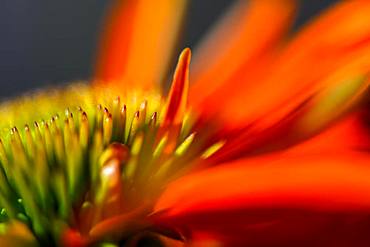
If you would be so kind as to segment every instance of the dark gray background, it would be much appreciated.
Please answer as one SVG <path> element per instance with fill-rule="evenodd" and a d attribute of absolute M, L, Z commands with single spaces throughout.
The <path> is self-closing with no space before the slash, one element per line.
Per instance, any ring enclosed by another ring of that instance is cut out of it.
<path fill-rule="evenodd" d="M 92 72 L 98 34 L 100 25 L 106 8 L 110 1 L 105 0 L 2 0 L 0 7 L 0 100 L 39 87 L 56 84 L 62 84 L 74 80 L 88 80 Z M 213 21 L 235 1 L 233 0 L 192 0 L 187 21 L 187 28 L 185 33 L 183 46 L 193 47 L 210 26 Z M 303 0 L 300 8 L 300 14 L 297 20 L 296 27 L 301 25 L 324 8 L 335 2 L 335 0 Z"/>

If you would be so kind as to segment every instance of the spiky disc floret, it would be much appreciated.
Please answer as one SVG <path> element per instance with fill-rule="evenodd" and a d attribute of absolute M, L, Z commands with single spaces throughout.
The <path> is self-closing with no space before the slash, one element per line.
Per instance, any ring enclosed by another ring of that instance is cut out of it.
<path fill-rule="evenodd" d="M 142 220 L 149 213 L 155 199 L 162 190 L 167 182 L 190 169 L 189 161 L 208 154 L 212 148 L 204 143 L 205 136 L 201 137 L 192 131 L 192 119 L 189 114 L 183 114 L 182 120 L 170 123 L 165 118 L 168 105 L 157 93 L 145 94 L 133 93 L 116 97 L 106 90 L 91 90 L 80 84 L 64 91 L 43 92 L 12 103 L 8 103 L 2 107 L 3 128 L 0 145 L 0 202 L 2 227 L 8 227 L 16 222 L 26 226 L 31 232 L 35 242 L 56 246 L 60 241 L 62 234 L 68 229 L 74 229 L 90 243 L 114 239 L 115 231 L 120 231 L 119 238 L 125 239 L 134 233 L 121 228 L 133 220 L 114 218 L 135 212 L 133 218 Z M 28 115 L 14 118 L 5 112 L 21 112 Z M 63 102 L 70 107 L 56 114 L 50 113 L 65 106 L 59 102 Z M 5 128 L 8 124 L 17 124 L 17 127 Z M 142 223 L 142 228 L 148 228 L 146 224 Z M 110 222 L 111 218 L 117 221 Z"/>

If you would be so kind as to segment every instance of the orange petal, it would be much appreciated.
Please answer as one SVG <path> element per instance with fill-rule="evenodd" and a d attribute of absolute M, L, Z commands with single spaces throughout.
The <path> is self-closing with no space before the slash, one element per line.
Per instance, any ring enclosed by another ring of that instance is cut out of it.
<path fill-rule="evenodd" d="M 189 69 L 191 54 L 190 48 L 186 48 L 181 54 L 179 58 L 178 64 L 173 78 L 172 84 L 167 100 L 165 108 L 164 119 L 164 125 L 167 126 L 170 124 L 180 124 L 184 117 L 187 107 L 187 103 L 189 83 Z"/>
<path fill-rule="evenodd" d="M 273 86 L 265 85 L 272 92 L 264 93 L 263 97 L 251 101 L 251 108 L 255 107 L 253 114 L 248 117 L 249 120 L 258 119 L 258 128 L 263 129 L 269 127 L 288 116 L 292 112 L 297 112 L 297 109 L 301 107 L 306 111 L 299 120 L 300 129 L 309 132 L 317 131 L 327 124 L 336 119 L 364 98 L 370 85 L 370 81 L 368 78 L 370 70 L 370 42 L 368 46 L 355 52 L 350 56 L 346 56 L 347 60 L 342 62 L 335 70 L 315 81 L 310 81 L 303 78 L 300 82 L 294 81 L 295 84 L 285 88 L 285 81 L 277 86 L 278 82 L 273 79 Z M 247 108 L 244 113 L 236 112 L 234 107 L 233 111 L 235 116 L 240 116 L 249 112 Z M 231 104 L 236 102 L 228 102 Z M 257 109 L 261 110 L 258 113 Z"/>
<path fill-rule="evenodd" d="M 214 160 L 225 160 L 243 155 L 269 151 L 286 147 L 313 136 L 329 126 L 362 103 L 367 98 L 370 82 L 369 76 L 370 68 L 370 44 L 346 55 L 346 60 L 341 62 L 334 71 L 317 81 L 307 82 L 304 89 L 295 90 L 303 85 L 305 81 L 296 86 L 291 86 L 291 89 L 285 88 L 286 92 L 279 91 L 278 87 L 284 87 L 283 83 L 279 83 L 273 80 L 276 85 L 270 93 L 265 89 L 268 100 L 262 96 L 252 100 L 251 104 L 245 104 L 242 109 L 238 107 L 234 107 L 227 105 L 243 99 L 232 97 L 222 110 L 218 109 L 217 113 L 219 117 L 224 113 L 228 114 L 224 121 L 230 121 L 238 126 L 249 126 L 246 130 L 237 132 L 237 137 L 229 136 L 230 142 L 220 150 L 217 157 L 213 157 Z M 245 119 L 240 122 L 234 118 L 244 115 Z M 249 116 L 250 110 L 254 108 L 254 113 Z M 257 100 L 259 104 L 253 105 Z M 240 101 L 236 106 L 241 105 Z"/>
<path fill-rule="evenodd" d="M 214 30 L 201 44 L 196 53 L 192 77 L 194 78 L 190 93 L 190 101 L 195 105 L 230 78 L 233 73 L 242 67 L 246 75 L 254 69 L 254 63 L 265 53 L 275 49 L 281 38 L 288 28 L 295 10 L 295 1 L 291 0 L 275 1 L 277 0 L 254 0 L 252 1 L 238 1 L 222 20 L 216 26 Z M 273 19 L 273 24 L 270 23 Z"/>
<path fill-rule="evenodd" d="M 344 226 L 358 223 L 357 215 L 361 219 L 370 215 L 370 182 L 369 178 L 370 170 L 370 156 L 365 153 L 344 152 L 333 154 L 324 154 L 309 156 L 298 156 L 278 154 L 251 159 L 245 159 L 206 170 L 181 178 L 170 185 L 159 200 L 155 208 L 157 214 L 153 219 L 159 224 L 178 229 L 189 236 L 189 232 L 200 232 L 232 234 L 236 232 L 239 239 L 253 241 L 254 235 L 277 245 L 281 233 L 289 240 L 301 239 L 310 240 L 311 235 L 310 231 L 315 231 L 316 227 L 320 226 L 320 232 L 314 232 L 325 236 L 326 230 L 331 230 L 332 225 Z"/>
<path fill-rule="evenodd" d="M 105 26 L 101 40 L 97 60 L 95 78 L 105 83 L 110 84 L 115 80 L 122 77 L 123 71 L 128 58 L 128 53 L 130 45 L 130 37 L 132 36 L 133 28 L 133 20 L 135 17 L 135 13 L 137 10 L 137 5 L 132 1 L 116 1 L 109 9 Z"/>
<path fill-rule="evenodd" d="M 347 80 L 354 76 L 363 76 L 367 74 L 369 68 L 370 40 L 370 1 L 343 1 L 331 9 L 296 36 L 275 60 L 275 65 L 266 68 L 256 75 L 252 73 L 252 77 L 245 76 L 246 71 L 240 70 L 218 90 L 205 99 L 203 109 L 207 112 L 217 108 L 217 117 L 233 126 L 248 123 L 269 116 L 264 120 L 270 124 L 278 121 L 311 97 L 323 90 L 330 90 L 337 87 L 343 80 Z M 224 100 L 221 106 L 219 102 L 221 96 Z M 343 78 L 338 80 L 339 76 Z"/>
<path fill-rule="evenodd" d="M 155 85 L 159 85 L 165 77 L 177 37 L 180 28 L 187 0 L 174 1 L 170 0 L 160 0 L 156 1 L 146 0 L 128 0 L 126 1 L 118 0 L 112 7 L 107 20 L 107 27 L 104 33 L 97 64 L 96 78 L 99 83 L 111 85 L 119 80 L 119 87 L 129 88 L 130 87 L 140 87 L 144 89 L 148 89 Z"/>

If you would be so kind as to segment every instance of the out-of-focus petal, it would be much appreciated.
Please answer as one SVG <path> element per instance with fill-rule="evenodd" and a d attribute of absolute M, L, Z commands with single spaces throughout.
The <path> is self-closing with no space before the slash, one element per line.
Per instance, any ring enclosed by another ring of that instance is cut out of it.
<path fill-rule="evenodd" d="M 177 229 L 183 234 L 189 237 L 195 232 L 202 232 L 221 237 L 233 237 L 251 243 L 270 246 L 278 246 L 283 243 L 300 243 L 300 241 L 312 241 L 311 237 L 317 240 L 335 236 L 337 240 L 351 238 L 357 233 L 359 238 L 368 239 L 366 232 L 362 232 L 364 225 L 363 219 L 370 217 L 370 182 L 368 178 L 370 173 L 370 155 L 363 153 L 344 152 L 333 154 L 324 154 L 308 156 L 278 154 L 233 162 L 181 178 L 170 185 L 159 200 L 155 208 L 157 214 L 153 219 L 159 224 Z M 341 236 L 336 235 L 336 230 L 355 229 L 356 231 L 350 230 L 349 235 Z"/>
<path fill-rule="evenodd" d="M 340 152 L 348 150 L 366 151 L 370 151 L 370 128 L 366 124 L 366 112 L 361 111 L 350 115 L 341 121 L 335 124 L 331 127 L 317 135 L 303 142 L 293 146 L 284 152 L 291 153 L 316 153 L 318 154 L 324 152 Z"/>
<path fill-rule="evenodd" d="M 34 247 L 38 246 L 37 242 L 31 231 L 29 230 L 25 224 L 17 221 L 12 221 L 14 222 L 6 223 L 2 223 L 1 227 L 0 240 L 0 245 L 3 246 L 9 246 L 30 247 Z"/>
<path fill-rule="evenodd" d="M 256 66 L 255 63 L 262 57 L 276 49 L 282 37 L 286 32 L 293 18 L 295 7 L 295 0 L 289 0 L 278 1 L 274 0 L 257 0 L 247 1 L 239 0 L 215 28 L 200 45 L 195 54 L 192 76 L 192 86 L 190 92 L 190 102 L 194 105 L 200 103 L 204 98 L 230 79 L 235 72 L 242 69 L 245 74 L 253 72 Z M 229 86 L 234 88 L 235 84 Z"/>
<path fill-rule="evenodd" d="M 135 17 L 136 5 L 134 1 L 129 2 L 121 1 L 116 1 L 109 9 L 107 13 L 105 28 L 100 42 L 100 47 L 99 47 L 95 75 L 96 79 L 103 81 L 101 82 L 112 84 L 114 79 L 115 80 L 122 78 L 124 69 L 127 62 L 130 43 L 130 38 L 132 37 L 133 27 L 133 20 Z"/>
<path fill-rule="evenodd" d="M 297 36 L 282 54 L 278 62 L 265 79 L 251 86 L 237 88 L 239 95 L 232 95 L 220 105 L 207 107 L 208 111 L 214 111 L 216 117 L 222 119 L 222 123 L 228 123 L 230 129 L 242 127 L 236 131 L 237 135 L 229 135 L 230 141 L 218 153 L 214 159 L 225 161 L 230 158 L 284 148 L 313 136 L 329 126 L 359 105 L 369 94 L 370 50 L 370 21 L 368 13 L 370 9 L 370 3 L 361 1 L 347 1 L 339 4 L 320 19 L 307 28 L 302 34 Z M 335 27 L 324 32 L 322 29 L 333 24 L 334 20 L 338 20 Z M 344 38 L 341 44 L 340 37 Z M 317 33 L 319 29 L 323 34 Z M 338 25 L 344 27 L 338 29 Z M 304 47 L 304 41 L 308 43 Z"/>
<path fill-rule="evenodd" d="M 259 73 L 260 76 L 244 77 L 241 82 L 239 81 L 242 70 L 236 73 L 235 77 L 204 100 L 203 112 L 212 112 L 225 122 L 233 126 L 252 122 L 264 118 L 260 125 L 269 125 L 277 122 L 312 97 L 324 91 L 336 90 L 345 81 L 367 75 L 369 70 L 370 38 L 370 2 L 364 1 L 343 1 L 332 8 L 316 21 L 312 23 L 293 39 L 278 56 L 273 66 L 265 69 L 258 67 L 263 73 Z M 225 100 L 219 104 L 220 98 Z M 338 80 L 341 75 L 342 79 Z"/>
<path fill-rule="evenodd" d="M 242 134 L 236 135 L 230 141 L 215 154 L 206 160 L 211 164 L 237 158 L 256 155 L 256 154 L 280 150 L 285 153 L 298 154 L 319 154 L 323 152 L 337 153 L 350 150 L 355 151 L 370 151 L 370 130 L 368 121 L 367 111 L 363 109 L 348 115 L 344 118 L 339 120 L 329 127 L 310 138 L 305 139 L 307 136 L 297 132 L 290 123 L 288 118 L 286 125 L 281 124 L 260 133 L 250 133 L 248 129 Z"/>
<path fill-rule="evenodd" d="M 186 6 L 186 0 L 159 0 L 155 1 L 147 0 L 117 0 L 108 13 L 107 27 L 104 33 L 97 62 L 96 80 L 100 83 L 111 84 L 119 84 L 119 87 L 128 89 L 139 86 L 143 89 L 148 89 L 155 85 L 159 85 L 166 75 L 170 59 L 175 46 L 175 42 L 180 28 Z"/>
<path fill-rule="evenodd" d="M 320 133 L 337 121 L 341 121 L 344 115 L 357 106 L 364 104 L 364 98 L 368 95 L 369 81 L 368 77 L 354 77 L 352 81 L 350 78 L 336 76 L 343 74 L 341 70 L 333 76 L 327 79 L 331 83 L 335 83 L 340 79 L 343 83 L 324 89 L 318 94 L 301 104 L 298 104 L 297 108 L 285 115 L 287 116 L 280 115 L 285 108 L 277 109 L 258 121 L 256 121 L 246 127 L 233 132 L 225 131 L 225 138 L 229 139 L 227 143 L 212 156 L 208 159 L 212 163 L 224 162 L 231 159 L 284 149 L 288 148 L 293 145 L 311 138 Z M 368 133 L 364 126 L 365 116 L 362 116 L 359 132 L 365 136 L 362 138 L 368 138 Z M 345 140 L 336 143 L 332 148 L 338 148 Z M 363 147 L 368 149 L 368 141 L 364 141 Z M 344 143 L 343 147 L 347 147 L 349 143 Z M 274 121 L 277 116 L 278 120 Z M 347 73 L 349 71 L 343 70 Z"/>

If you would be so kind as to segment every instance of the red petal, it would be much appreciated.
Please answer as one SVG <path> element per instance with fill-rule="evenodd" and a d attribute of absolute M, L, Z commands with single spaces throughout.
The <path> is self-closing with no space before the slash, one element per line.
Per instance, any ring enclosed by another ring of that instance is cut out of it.
<path fill-rule="evenodd" d="M 344 152 L 332 155 L 296 156 L 282 154 L 242 160 L 207 170 L 181 178 L 170 185 L 159 200 L 155 208 L 158 213 L 154 218 L 157 223 L 178 230 L 189 237 L 198 232 L 202 232 L 217 237 L 222 241 L 255 244 L 251 246 L 278 246 L 291 243 L 295 244 L 308 242 L 322 245 L 324 240 L 331 244 L 335 240 L 343 241 L 356 240 L 366 240 L 369 245 L 368 234 L 364 231 L 370 224 L 370 182 L 369 178 L 370 170 L 370 155 L 362 153 Z M 344 230 L 348 231 L 348 235 L 335 235 Z"/>
<path fill-rule="evenodd" d="M 366 112 L 359 112 L 349 116 L 316 136 L 306 141 L 294 146 L 286 151 L 290 153 L 322 153 L 323 151 L 328 152 L 340 152 L 348 150 L 370 151 L 370 130 L 366 124 Z"/>

